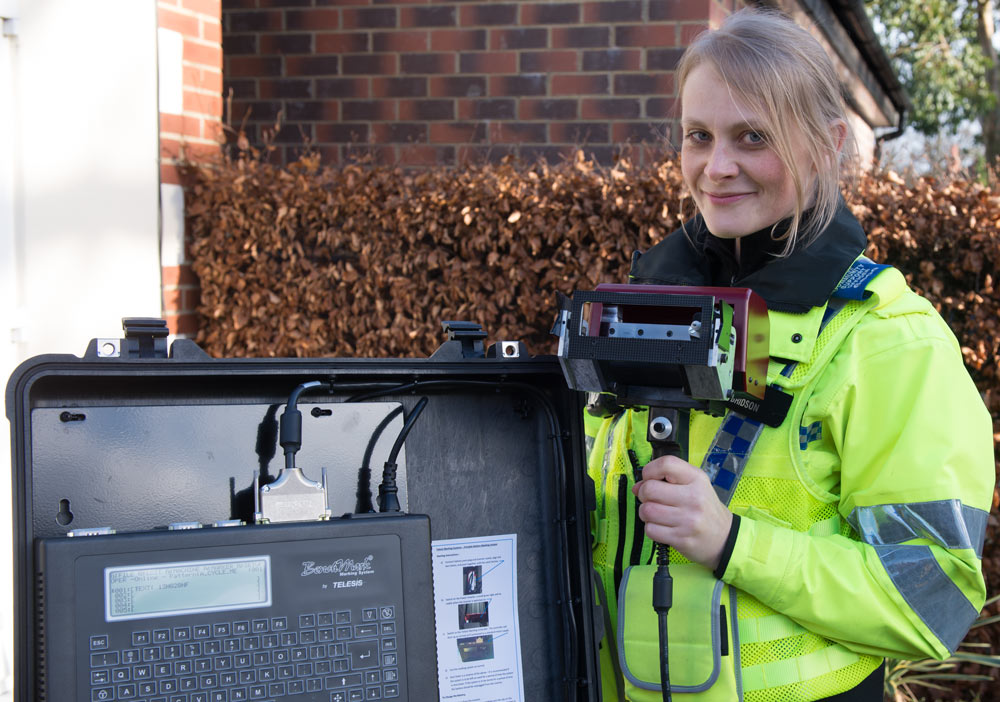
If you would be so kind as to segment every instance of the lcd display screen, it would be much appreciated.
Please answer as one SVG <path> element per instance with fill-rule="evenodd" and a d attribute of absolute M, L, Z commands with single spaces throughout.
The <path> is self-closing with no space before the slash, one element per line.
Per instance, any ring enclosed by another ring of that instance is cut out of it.
<path fill-rule="evenodd" d="M 270 556 L 260 556 L 151 564 L 105 568 L 105 617 L 108 622 L 271 606 L 271 579 Z"/>

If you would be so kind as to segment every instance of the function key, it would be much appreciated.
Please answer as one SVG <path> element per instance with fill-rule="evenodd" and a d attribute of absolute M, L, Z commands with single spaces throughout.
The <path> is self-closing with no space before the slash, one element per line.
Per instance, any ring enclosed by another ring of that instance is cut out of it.
<path fill-rule="evenodd" d="M 135 646 L 141 646 L 149 644 L 151 641 L 150 633 L 147 631 L 134 631 L 132 634 L 132 644 Z"/>
<path fill-rule="evenodd" d="M 165 629 L 159 630 L 153 630 L 153 643 L 170 643 L 170 631 Z"/>
<path fill-rule="evenodd" d="M 193 627 L 193 635 L 195 639 L 201 639 L 210 638 L 211 634 L 211 627 L 208 625 L 197 625 Z"/>
<path fill-rule="evenodd" d="M 96 635 L 90 637 L 90 650 L 95 651 L 106 650 L 109 645 L 109 639 L 108 635 Z"/>
<path fill-rule="evenodd" d="M 277 617 L 271 619 L 271 626 L 273 631 L 284 631 L 288 629 L 287 619 L 284 617 Z"/>
<path fill-rule="evenodd" d="M 173 638 L 175 642 L 185 642 L 191 640 L 191 628 L 186 626 L 184 627 L 175 627 L 173 630 Z"/>
<path fill-rule="evenodd" d="M 267 619 L 258 619 L 252 621 L 252 629 L 253 633 L 266 633 L 270 631 L 269 627 L 269 623 Z"/>
<path fill-rule="evenodd" d="M 246 621 L 233 622 L 233 635 L 245 635 L 250 633 L 250 623 Z"/>
<path fill-rule="evenodd" d="M 228 637 L 230 634 L 230 625 L 227 621 L 222 623 L 217 623 L 213 625 L 213 635 L 216 637 Z"/>
<path fill-rule="evenodd" d="M 299 616 L 299 626 L 302 628 L 310 628 L 316 626 L 316 616 L 313 614 L 304 614 Z"/>

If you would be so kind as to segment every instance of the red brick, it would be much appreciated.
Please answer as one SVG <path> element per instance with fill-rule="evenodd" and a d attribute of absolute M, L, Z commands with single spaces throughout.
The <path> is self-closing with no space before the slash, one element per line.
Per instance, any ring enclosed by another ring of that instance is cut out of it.
<path fill-rule="evenodd" d="M 343 75 L 376 75 L 395 74 L 397 70 L 397 56 L 393 54 L 350 54 L 339 57 L 341 59 L 342 71 Z"/>
<path fill-rule="evenodd" d="M 172 334 L 186 337 L 196 335 L 200 327 L 198 315 L 191 313 L 186 313 L 182 314 L 165 314 L 165 318 L 168 328 Z"/>
<path fill-rule="evenodd" d="M 401 9 L 400 16 L 400 26 L 408 28 L 419 27 L 452 27 L 457 25 L 456 17 L 457 12 L 455 7 L 436 4 L 428 7 L 414 7 Z"/>
<path fill-rule="evenodd" d="M 160 133 L 166 133 L 179 134 L 183 133 L 185 118 L 181 115 L 172 114 L 160 112 L 159 121 Z"/>
<path fill-rule="evenodd" d="M 177 288 L 164 286 L 163 294 L 163 309 L 168 312 L 175 313 L 182 309 L 182 302 L 183 294 L 181 290 Z"/>
<path fill-rule="evenodd" d="M 537 27 L 535 28 L 520 28 L 494 29 L 490 31 L 490 48 L 494 50 L 517 49 L 543 49 L 549 47 L 548 36 L 549 29 Z"/>
<path fill-rule="evenodd" d="M 264 99 L 287 98 L 308 98 L 313 97 L 312 80 L 308 78 L 281 78 L 273 80 L 264 79 L 259 81 L 259 97 Z"/>
<path fill-rule="evenodd" d="M 607 75 L 601 74 L 562 74 L 551 76 L 550 95 L 580 95 L 609 94 L 609 80 Z"/>
<path fill-rule="evenodd" d="M 246 34 L 226 34 L 223 46 L 223 54 L 224 62 L 228 62 L 233 56 L 240 55 L 254 55 L 258 54 L 258 37 L 268 35 Z"/>
<path fill-rule="evenodd" d="M 221 71 L 189 66 L 183 66 L 183 83 L 184 87 L 200 88 L 200 89 L 209 90 L 221 93 L 223 83 Z"/>
<path fill-rule="evenodd" d="M 285 12 L 285 29 L 289 31 L 303 31 L 332 30 L 339 29 L 341 25 L 340 11 L 328 9 L 309 9 L 307 10 L 290 10 Z"/>
<path fill-rule="evenodd" d="M 197 17 L 178 13 L 167 8 L 159 7 L 157 17 L 158 26 L 162 28 L 178 32 L 185 36 L 194 37 L 199 37 L 199 21 Z"/>
<path fill-rule="evenodd" d="M 371 125 L 372 132 L 374 141 L 378 143 L 422 143 L 427 141 L 428 125 L 420 123 L 391 122 L 393 123 L 376 123 Z"/>
<path fill-rule="evenodd" d="M 221 22 L 216 19 L 203 18 L 201 24 L 201 33 L 200 35 L 203 40 L 221 44 L 222 36 Z"/>
<path fill-rule="evenodd" d="M 551 120 L 565 120 L 578 118 L 578 102 L 574 99 L 521 99 L 519 105 L 518 118 L 522 120 L 544 119 Z"/>
<path fill-rule="evenodd" d="M 516 111 L 516 100 L 512 98 L 502 98 L 498 99 L 490 99 L 458 100 L 458 118 L 463 120 L 506 119 L 514 119 Z"/>
<path fill-rule="evenodd" d="M 418 31 L 378 32 L 372 34 L 372 50 L 377 52 L 394 51 L 398 52 L 427 51 L 429 44 L 429 31 Z"/>
<path fill-rule="evenodd" d="M 646 69 L 651 71 L 662 70 L 671 71 L 675 69 L 683 53 L 683 49 L 679 48 L 666 48 L 664 49 L 650 49 L 646 51 Z"/>
<path fill-rule="evenodd" d="M 431 143 L 483 143 L 487 141 L 486 122 L 474 122 L 472 123 L 433 123 L 429 124 L 430 139 Z"/>
<path fill-rule="evenodd" d="M 335 122 L 317 124 L 315 128 L 316 139 L 320 142 L 351 143 L 364 143 L 368 141 L 369 125 L 364 123 L 354 123 Z"/>
<path fill-rule="evenodd" d="M 219 95 L 211 95 L 185 90 L 184 93 L 183 104 L 185 112 L 194 112 L 202 114 L 221 116 L 222 112 L 222 97 Z"/>
<path fill-rule="evenodd" d="M 283 33 L 279 34 L 262 34 L 259 38 L 259 54 L 305 54 L 313 52 L 312 43 L 313 35 L 308 33 L 294 34 Z"/>
<path fill-rule="evenodd" d="M 342 102 L 342 115 L 340 119 L 344 121 L 383 121 L 396 119 L 396 106 L 394 101 L 380 99 L 376 100 L 355 101 L 349 100 Z M 337 116 L 331 116 L 329 120 L 336 120 Z"/>
<path fill-rule="evenodd" d="M 459 72 L 464 74 L 475 73 L 505 73 L 512 74 L 518 72 L 517 53 L 513 52 L 473 52 L 471 53 L 462 53 L 459 58 Z"/>
<path fill-rule="evenodd" d="M 536 24 L 570 24 L 580 22 L 580 5 L 576 3 L 561 2 L 557 3 L 535 3 L 522 3 L 521 8 L 521 25 Z"/>
<path fill-rule="evenodd" d="M 487 3 L 489 4 L 467 5 L 460 8 L 460 24 L 464 26 L 503 25 L 517 25 L 517 15 L 518 5 L 511 3 L 506 4 L 498 3 Z"/>
<path fill-rule="evenodd" d="M 268 31 L 279 31 L 283 29 L 283 14 L 279 11 L 247 11 L 245 12 L 227 12 L 225 19 L 226 26 L 225 31 L 229 33 Z"/>
<path fill-rule="evenodd" d="M 221 0 L 182 0 L 181 6 L 185 9 L 211 17 L 221 17 Z"/>
<path fill-rule="evenodd" d="M 585 119 L 600 119 L 604 118 L 617 119 L 633 119 L 638 117 L 640 113 L 640 102 L 636 99 L 622 98 L 614 99 L 586 99 L 582 101 L 581 117 Z"/>
<path fill-rule="evenodd" d="M 651 24 L 649 25 L 632 25 L 615 27 L 615 45 L 621 47 L 629 46 L 636 47 L 667 47 L 676 45 L 674 26 L 666 24 Z"/>
<path fill-rule="evenodd" d="M 537 73 L 531 74 L 489 76 L 489 94 L 495 96 L 538 96 L 547 94 L 547 75 Z"/>
<path fill-rule="evenodd" d="M 708 19 L 709 13 L 709 5 L 714 3 L 710 0 L 685 0 L 681 2 L 674 0 L 649 0 L 649 20 L 654 22 L 659 21 L 673 22 L 696 21 L 704 21 Z"/>
<path fill-rule="evenodd" d="M 328 55 L 318 55 L 316 56 L 286 56 L 285 61 L 285 75 L 296 77 L 307 76 L 326 76 L 338 74 L 341 61 L 341 57 Z M 343 57 L 345 68 L 344 73 L 347 73 L 346 66 L 347 57 Z"/>
<path fill-rule="evenodd" d="M 369 48 L 367 33 L 351 32 L 349 33 L 315 33 L 314 38 L 316 52 L 320 54 L 334 54 L 364 52 Z"/>
<path fill-rule="evenodd" d="M 450 99 L 440 100 L 429 100 L 401 100 L 398 102 L 399 120 L 417 121 L 455 120 L 455 101 Z"/>
<path fill-rule="evenodd" d="M 576 144 L 589 143 L 608 143 L 610 138 L 610 132 L 608 123 L 592 122 L 553 122 L 549 125 L 550 143 L 572 143 Z"/>
<path fill-rule="evenodd" d="M 499 163 L 504 157 L 516 155 L 515 147 L 501 144 L 494 144 L 486 146 L 459 146 L 457 150 L 456 159 L 456 164 L 485 163 Z"/>
<path fill-rule="evenodd" d="M 673 73 L 620 73 L 614 75 L 613 84 L 613 91 L 615 95 L 671 95 L 674 91 Z"/>
<path fill-rule="evenodd" d="M 214 140 L 221 143 L 225 137 L 225 132 L 221 120 L 209 119 L 201 119 L 202 131 L 202 138 Z"/>
<path fill-rule="evenodd" d="M 547 143 L 547 125 L 543 123 L 515 122 L 492 122 L 489 126 L 489 134 L 491 143 Z"/>
<path fill-rule="evenodd" d="M 611 2 L 588 2 L 584 4 L 583 17 L 585 23 L 601 23 L 638 22 L 643 20 L 643 2 L 639 0 L 615 0 Z M 686 4 L 688 0 L 679 3 L 675 0 L 669 0 L 674 4 Z"/>
<path fill-rule="evenodd" d="M 343 28 L 348 29 L 355 29 L 394 28 L 398 26 L 397 8 L 374 8 L 356 9 L 352 8 L 343 10 Z"/>
<path fill-rule="evenodd" d="M 331 79 L 317 79 L 315 93 L 317 98 L 342 97 L 367 98 L 369 94 L 368 80 L 361 78 L 333 78 Z"/>
<path fill-rule="evenodd" d="M 180 173 L 177 167 L 173 165 L 164 163 L 160 165 L 160 184 L 182 185 L 184 184 Z"/>
<path fill-rule="evenodd" d="M 185 264 L 178 266 L 162 266 L 162 283 L 163 287 L 185 285 L 200 285 L 200 281 L 193 271 L 190 265 Z"/>
<path fill-rule="evenodd" d="M 453 165 L 455 158 L 455 146 L 434 146 L 410 144 L 399 147 L 397 163 L 402 166 L 424 166 Z"/>
<path fill-rule="evenodd" d="M 521 72 L 541 72 L 545 73 L 558 72 L 570 72 L 578 70 L 578 52 L 570 50 L 562 51 L 526 51 L 520 52 L 520 64 L 519 68 Z"/>
<path fill-rule="evenodd" d="M 403 74 L 439 74 L 455 72 L 455 53 L 450 52 L 446 53 L 404 53 L 399 56 L 399 71 Z"/>
<path fill-rule="evenodd" d="M 243 56 L 230 58 L 227 63 L 227 77 L 247 77 L 276 76 L 281 74 L 281 59 L 276 57 Z"/>
<path fill-rule="evenodd" d="M 431 50 L 436 51 L 455 51 L 484 50 L 486 46 L 486 30 L 433 30 L 431 34 Z"/>
<path fill-rule="evenodd" d="M 637 49 L 630 49 L 611 48 L 599 50 L 592 50 L 583 52 L 583 71 L 636 71 L 640 70 L 641 51 Z"/>
<path fill-rule="evenodd" d="M 317 101 L 313 100 L 284 100 L 285 118 L 290 121 L 334 121 L 340 119 L 341 106 L 338 102 L 330 100 Z M 393 105 L 387 102 L 386 106 L 391 110 Z"/>
<path fill-rule="evenodd" d="M 374 77 L 372 81 L 372 97 L 382 98 L 389 97 L 424 97 L 428 95 L 428 77 L 412 77 L 386 78 Z"/>
<path fill-rule="evenodd" d="M 222 67 L 222 51 L 221 46 L 215 45 L 207 45 L 193 42 L 185 39 L 183 51 L 183 60 L 187 62 L 199 64 L 212 67 Z"/>
<path fill-rule="evenodd" d="M 577 26 L 573 27 L 556 27 L 551 30 L 552 34 L 551 48 L 596 48 L 609 46 L 610 40 L 610 31 L 608 27 L 590 26 Z"/>
<path fill-rule="evenodd" d="M 447 76 L 445 77 L 431 77 L 429 84 L 429 95 L 433 97 L 478 97 L 486 94 L 486 78 L 476 76 Z"/>

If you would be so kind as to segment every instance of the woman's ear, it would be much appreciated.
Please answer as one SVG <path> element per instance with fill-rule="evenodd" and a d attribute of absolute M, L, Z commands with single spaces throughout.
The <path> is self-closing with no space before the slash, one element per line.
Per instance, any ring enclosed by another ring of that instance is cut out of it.
<path fill-rule="evenodd" d="M 831 137 L 837 154 L 840 154 L 845 144 L 847 136 L 847 125 L 845 121 L 841 119 L 834 119 L 830 124 Z"/>

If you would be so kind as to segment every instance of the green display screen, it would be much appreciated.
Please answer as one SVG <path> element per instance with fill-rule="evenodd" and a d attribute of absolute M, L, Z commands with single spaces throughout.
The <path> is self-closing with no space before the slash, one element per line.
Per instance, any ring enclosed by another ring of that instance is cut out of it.
<path fill-rule="evenodd" d="M 269 606 L 271 602 L 271 581 L 270 556 L 261 556 L 111 567 L 104 568 L 105 590 L 105 617 L 108 622 Z"/>

